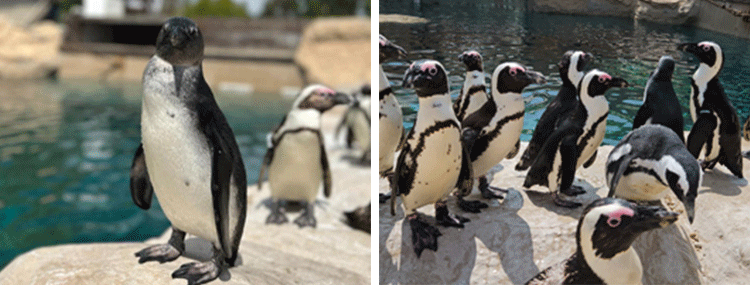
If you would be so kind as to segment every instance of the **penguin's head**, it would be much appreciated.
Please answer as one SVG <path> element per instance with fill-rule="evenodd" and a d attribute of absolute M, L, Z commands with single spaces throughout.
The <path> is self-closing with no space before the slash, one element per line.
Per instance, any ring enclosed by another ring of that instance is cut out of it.
<path fill-rule="evenodd" d="M 400 59 L 405 57 L 407 53 L 403 48 L 390 42 L 389 40 L 382 35 L 379 35 L 379 63 L 383 63 L 390 60 Z"/>
<path fill-rule="evenodd" d="M 483 71 L 483 62 L 482 57 L 478 52 L 474 50 L 469 50 L 471 51 L 466 51 L 459 55 L 459 60 L 466 65 L 467 71 Z"/>
<path fill-rule="evenodd" d="M 506 62 L 497 66 L 493 73 L 491 84 L 494 92 L 495 91 L 499 92 L 499 94 L 510 93 L 521 93 L 525 87 L 531 84 L 541 84 L 546 83 L 546 78 L 541 73 L 530 70 L 518 63 L 512 62 Z"/>
<path fill-rule="evenodd" d="M 582 51 L 571 51 L 566 52 L 558 63 L 559 72 L 564 84 L 566 83 L 577 87 L 585 73 L 584 70 L 588 64 L 594 60 L 594 56 L 590 53 L 586 53 Z"/>
<path fill-rule="evenodd" d="M 698 43 L 684 43 L 679 45 L 678 48 L 679 50 L 690 53 L 696 56 L 699 60 L 701 64 L 705 64 L 708 68 L 717 70 L 716 71 L 717 74 L 723 65 L 724 57 L 723 51 L 719 45 L 713 42 L 709 41 L 705 41 Z"/>
<path fill-rule="evenodd" d="M 448 94 L 448 86 L 447 73 L 442 64 L 434 60 L 418 60 L 420 61 L 413 62 L 406 71 L 403 78 L 403 88 L 413 88 L 419 97 L 428 97 L 434 95 Z"/>
<path fill-rule="evenodd" d="M 202 35 L 197 25 L 190 19 L 183 17 L 174 17 L 167 20 L 162 27 L 157 38 L 156 45 L 156 55 L 165 60 L 173 65 L 196 65 L 203 59 L 204 44 Z"/>
<path fill-rule="evenodd" d="M 600 199 L 595 201 L 585 208 L 578 225 L 576 238 L 579 248 L 589 262 L 593 259 L 602 259 L 607 260 L 628 249 L 636 238 L 642 233 L 654 229 L 665 227 L 675 222 L 678 217 L 678 213 L 669 211 L 661 206 L 638 205 L 621 199 L 608 197 Z"/>
<path fill-rule="evenodd" d="M 653 80 L 667 81 L 671 81 L 672 75 L 674 71 L 675 65 L 674 59 L 670 56 L 666 55 L 661 57 L 658 63 L 656 68 L 650 77 Z"/>
<path fill-rule="evenodd" d="M 581 81 L 579 88 L 580 90 L 579 95 L 581 100 L 585 100 L 584 96 L 593 98 L 597 96 L 604 95 L 607 90 L 612 87 L 618 87 L 623 88 L 629 86 L 627 81 L 621 78 L 613 77 L 605 72 L 595 69 L 588 72 Z"/>
<path fill-rule="evenodd" d="M 344 93 L 338 92 L 322 85 L 311 85 L 302 90 L 293 105 L 295 109 L 304 110 L 311 109 L 316 110 L 322 113 L 330 109 L 336 105 L 343 104 L 347 104 L 351 101 L 350 96 Z"/>
<path fill-rule="evenodd" d="M 693 223 L 695 212 L 695 200 L 698 193 L 698 189 L 702 183 L 703 172 L 699 164 L 689 152 L 681 152 L 670 156 L 672 157 L 671 162 L 666 167 L 665 173 L 666 181 L 672 191 L 683 203 L 689 222 Z"/>

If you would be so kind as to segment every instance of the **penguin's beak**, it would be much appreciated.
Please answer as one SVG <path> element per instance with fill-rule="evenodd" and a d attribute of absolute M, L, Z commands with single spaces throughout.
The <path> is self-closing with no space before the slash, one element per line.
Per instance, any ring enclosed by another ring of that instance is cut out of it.
<path fill-rule="evenodd" d="M 542 74 L 539 72 L 528 70 L 525 73 L 524 81 L 529 84 L 543 84 L 547 82 L 546 77 Z"/>
<path fill-rule="evenodd" d="M 417 88 L 423 86 L 427 80 L 426 75 L 422 71 L 420 67 L 421 65 L 414 62 L 406 71 L 404 75 L 403 80 L 402 87 L 407 88 Z"/>
<path fill-rule="evenodd" d="M 407 54 L 406 50 L 401 47 L 390 42 L 387 42 L 380 50 L 381 58 L 381 62 L 385 60 L 389 60 L 400 59 L 405 58 Z"/>
<path fill-rule="evenodd" d="M 610 84 L 610 87 L 617 87 L 624 88 L 629 86 L 629 84 L 625 79 L 616 77 L 612 77 L 612 79 L 609 84 Z"/>
<path fill-rule="evenodd" d="M 180 29 L 175 29 L 171 32 L 169 40 L 173 47 L 178 48 L 182 48 L 185 44 L 187 42 L 188 36 L 186 32 Z"/>
<path fill-rule="evenodd" d="M 679 215 L 678 213 L 669 211 L 661 206 L 636 205 L 636 214 L 632 223 L 631 222 L 631 227 L 634 232 L 643 232 L 654 229 L 665 227 L 673 223 L 677 220 Z"/>
<path fill-rule="evenodd" d="M 593 54 L 589 53 L 584 53 L 582 57 L 581 58 L 584 69 L 586 66 L 587 65 L 595 60 L 595 56 Z"/>
<path fill-rule="evenodd" d="M 685 43 L 678 45 L 678 50 L 690 53 L 696 55 L 700 51 L 699 47 L 697 43 Z"/>
<path fill-rule="evenodd" d="M 333 98 L 333 100 L 335 105 L 344 104 L 349 104 L 352 100 L 348 94 L 340 92 L 336 92 Z"/>

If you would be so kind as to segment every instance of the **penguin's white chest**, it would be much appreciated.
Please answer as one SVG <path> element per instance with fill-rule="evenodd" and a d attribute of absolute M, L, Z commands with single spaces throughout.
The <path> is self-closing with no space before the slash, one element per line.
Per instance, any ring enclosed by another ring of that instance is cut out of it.
<path fill-rule="evenodd" d="M 211 189 L 211 154 L 206 137 L 196 128 L 196 118 L 192 117 L 187 109 L 166 98 L 163 94 L 152 94 L 146 89 L 144 96 L 142 118 L 142 140 L 149 176 L 161 208 L 174 227 L 212 242 L 218 242 Z"/>
<path fill-rule="evenodd" d="M 654 176 L 641 172 L 633 172 L 624 176 L 619 180 L 615 194 L 616 197 L 630 200 L 643 201 L 650 201 L 659 200 L 667 194 L 668 186 L 661 183 Z"/>
<path fill-rule="evenodd" d="M 459 177 L 462 161 L 462 150 L 460 142 L 460 132 L 456 127 L 450 126 L 441 129 L 424 138 L 424 147 L 422 152 L 417 156 L 416 160 L 414 178 L 411 191 L 407 195 L 403 196 L 403 202 L 408 213 L 422 206 L 436 202 L 447 195 L 454 189 Z M 412 148 L 416 146 L 416 138 L 409 141 Z M 420 132 L 415 132 L 415 137 L 419 137 Z"/>
<path fill-rule="evenodd" d="M 486 174 L 487 171 L 497 164 L 510 153 L 511 150 L 515 148 L 515 143 L 518 141 L 523 128 L 524 115 L 506 122 L 499 130 L 496 136 L 489 143 L 487 149 L 472 163 L 474 177 L 479 177 Z M 498 113 L 492 120 L 491 128 L 494 130 L 500 121 L 504 121 L 507 118 L 515 115 L 519 113 L 523 114 L 525 106 L 523 98 L 520 94 L 517 96 L 504 95 L 508 101 L 498 106 Z"/>
<path fill-rule="evenodd" d="M 599 146 L 603 140 L 606 130 L 606 117 L 597 125 L 595 127 L 593 136 L 587 141 L 583 149 L 579 155 L 576 165 L 576 168 L 580 167 L 584 163 L 592 156 Z M 607 114 L 602 115 L 607 117 Z"/>
<path fill-rule="evenodd" d="M 394 163 L 394 152 L 395 152 L 403 132 L 403 119 L 401 107 L 394 95 L 388 95 L 379 101 L 380 105 L 380 114 L 382 114 L 379 118 L 379 171 L 382 172 L 392 168 Z"/>
<path fill-rule="evenodd" d="M 321 186 L 323 171 L 321 163 L 321 158 L 320 145 L 317 134 L 309 131 L 301 131 L 294 133 L 289 133 L 283 136 L 274 149 L 274 155 L 269 167 L 269 183 L 271 190 L 271 196 L 276 199 L 311 202 L 314 201 Z"/>

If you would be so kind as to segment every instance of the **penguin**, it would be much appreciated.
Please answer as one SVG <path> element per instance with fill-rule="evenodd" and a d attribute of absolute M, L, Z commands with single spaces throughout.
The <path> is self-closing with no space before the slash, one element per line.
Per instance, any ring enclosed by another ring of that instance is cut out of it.
<path fill-rule="evenodd" d="M 379 60 L 380 65 L 379 70 L 379 129 L 379 173 L 381 177 L 389 177 L 393 172 L 394 156 L 404 136 L 403 117 L 401 106 L 393 93 L 389 82 L 382 68 L 382 64 L 387 61 L 402 58 L 406 56 L 406 51 L 402 48 L 392 43 L 381 34 L 379 37 L 379 51 L 380 55 Z"/>
<path fill-rule="evenodd" d="M 643 269 L 641 261 L 632 245 L 638 236 L 647 231 L 665 227 L 675 222 L 678 217 L 678 213 L 669 211 L 661 206 L 638 205 L 630 202 L 615 198 L 602 198 L 591 203 L 584 211 L 579 221 L 576 232 L 576 249 L 574 254 L 564 261 L 543 270 L 525 284 L 531 285 L 544 284 L 640 284 L 643 276 Z"/>
<path fill-rule="evenodd" d="M 690 222 L 694 220 L 694 205 L 702 179 L 702 171 L 698 163 L 675 133 L 665 126 L 656 124 L 639 127 L 627 134 L 610 153 L 606 165 L 606 176 L 610 189 L 608 197 L 615 197 L 637 201 L 658 201 L 667 194 L 666 190 L 671 189 L 676 196 L 683 202 Z"/>
<path fill-rule="evenodd" d="M 344 213 L 346 218 L 346 222 L 350 227 L 369 233 L 371 232 L 371 203 L 368 203 L 368 205 L 357 208 L 352 211 Z"/>
<path fill-rule="evenodd" d="M 574 110 L 566 117 L 545 142 L 538 156 L 528 172 L 523 187 L 528 188 L 534 185 L 547 186 L 551 191 L 555 191 L 560 184 L 560 189 L 555 198 L 555 203 L 560 206 L 574 208 L 582 205 L 579 203 L 565 200 L 559 195 L 574 196 L 583 193 L 583 190 L 573 188 L 572 185 L 576 169 L 594 157 L 597 149 L 604 137 L 609 109 L 608 103 L 604 95 L 606 90 L 612 87 L 627 87 L 628 83 L 623 79 L 611 76 L 604 72 L 594 69 L 586 74 L 581 81 L 579 89 L 579 100 Z"/>
<path fill-rule="evenodd" d="M 271 212 L 267 218 L 265 223 L 282 224 L 288 222 L 283 207 L 284 202 L 291 201 L 299 202 L 304 206 L 303 213 L 293 222 L 300 227 L 316 227 L 316 220 L 314 216 L 314 203 L 322 182 L 324 197 L 329 197 L 331 193 L 331 176 L 326 152 L 320 128 L 321 124 L 320 120 L 322 113 L 339 104 L 347 104 L 351 101 L 347 94 L 337 92 L 322 85 L 315 84 L 303 89 L 292 104 L 292 108 L 272 134 L 270 138 L 270 143 L 260 168 L 258 182 L 259 192 L 266 172 L 268 172 L 268 182 L 271 192 Z"/>
<path fill-rule="evenodd" d="M 677 98 L 671 81 L 675 65 L 674 59 L 670 56 L 662 56 L 659 61 L 656 68 L 649 78 L 644 91 L 643 105 L 639 109 L 633 123 L 633 130 L 634 130 L 646 124 L 658 124 L 663 125 L 673 130 L 684 144 L 684 123 L 682 113 L 682 108 Z"/>
<path fill-rule="evenodd" d="M 687 140 L 687 148 L 695 158 L 700 158 L 702 153 L 704 158 L 701 162 L 701 166 L 704 170 L 713 168 L 717 162 L 726 166 L 736 177 L 743 179 L 742 167 L 740 123 L 735 109 L 729 101 L 720 82 L 718 77 L 724 62 L 724 55 L 719 44 L 708 41 L 697 43 L 687 43 L 679 45 L 678 49 L 695 55 L 700 61 L 699 66 L 691 79 L 690 113 L 694 123 Z"/>
<path fill-rule="evenodd" d="M 479 189 L 485 199 L 498 198 L 503 198 L 502 194 L 506 190 L 490 187 L 487 181 L 486 172 L 505 158 L 511 159 L 517 153 L 520 142 L 520 137 L 523 127 L 525 104 L 522 92 L 528 85 L 546 83 L 546 79 L 541 73 L 530 70 L 518 63 L 512 62 L 506 62 L 497 66 L 492 75 L 490 100 L 485 103 L 473 113 L 469 114 L 461 123 L 462 131 L 462 140 L 470 155 L 474 177 L 479 180 Z M 478 201 L 464 201 L 462 197 L 470 193 L 459 193 L 458 203 L 463 210 L 476 213 L 488 205 Z"/>
<path fill-rule="evenodd" d="M 368 83 L 358 92 L 360 96 L 353 96 L 352 101 L 336 129 L 336 136 L 338 137 L 342 130 L 346 129 L 346 140 L 348 148 L 352 148 L 355 142 L 359 149 L 363 151 L 362 155 L 359 160 L 360 163 L 369 165 L 370 159 L 370 87 Z"/>
<path fill-rule="evenodd" d="M 571 51 L 566 52 L 563 57 L 557 64 L 562 82 L 563 83 L 558 93 L 551 101 L 548 105 L 538 121 L 527 147 L 515 167 L 516 171 L 522 171 L 527 169 L 534 161 L 544 143 L 566 115 L 572 111 L 576 105 L 578 93 L 577 89 L 580 82 L 584 75 L 584 69 L 595 58 L 592 54 L 581 51 Z"/>
<path fill-rule="evenodd" d="M 411 227 L 413 247 L 418 258 L 425 248 L 437 251 L 437 239 L 441 234 L 439 230 L 428 223 L 416 210 L 425 205 L 434 204 L 437 223 L 441 225 L 461 228 L 468 219 L 449 213 L 446 202 L 447 197 L 457 186 L 460 190 L 472 189 L 471 164 L 460 139 L 461 134 L 460 125 L 451 107 L 447 73 L 442 64 L 433 60 L 421 60 L 412 63 L 405 73 L 403 83 L 404 88 L 413 88 L 418 96 L 419 106 L 417 117 L 398 157 L 391 187 L 391 214 L 395 216 L 396 198 L 401 197 L 406 219 Z"/>
<path fill-rule="evenodd" d="M 746 141 L 750 141 L 750 116 L 746 121 L 743 127 L 743 136 Z M 742 153 L 743 157 L 750 159 L 750 151 L 746 151 Z"/>
<path fill-rule="evenodd" d="M 475 50 L 466 51 L 459 55 L 459 60 L 465 64 L 466 70 L 465 79 L 459 96 L 453 106 L 454 111 L 460 123 L 470 114 L 476 111 L 489 100 L 489 96 L 486 91 L 485 76 L 483 70 L 483 65 L 482 56 Z"/>
<path fill-rule="evenodd" d="M 185 247 L 184 242 L 185 234 L 189 233 L 213 243 L 213 256 L 209 261 L 184 264 L 172 274 L 173 278 L 186 278 L 189 284 L 202 284 L 217 278 L 222 270 L 235 265 L 246 216 L 246 176 L 243 161 L 233 133 L 203 76 L 202 63 L 204 46 L 202 34 L 195 23 L 188 18 L 176 17 L 167 20 L 160 30 L 156 43 L 156 53 L 147 64 L 143 77 L 143 98 L 141 120 L 142 142 L 135 154 L 131 169 L 130 188 L 133 201 L 140 208 L 149 209 L 154 192 L 163 210 L 172 225 L 171 238 L 167 244 L 151 246 L 136 253 L 140 263 L 151 261 L 165 262 L 174 260 L 184 253 Z"/>

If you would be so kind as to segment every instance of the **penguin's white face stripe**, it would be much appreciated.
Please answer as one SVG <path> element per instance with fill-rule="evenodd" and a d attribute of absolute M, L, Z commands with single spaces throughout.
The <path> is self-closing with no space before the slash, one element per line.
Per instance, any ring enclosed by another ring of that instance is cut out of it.
<path fill-rule="evenodd" d="M 683 191 L 687 191 L 689 184 L 688 184 L 686 172 L 682 166 L 671 155 L 666 155 L 657 160 L 641 159 L 637 158 L 632 160 L 632 167 L 641 167 L 654 170 L 659 176 L 663 183 L 668 183 L 666 173 L 667 175 L 667 170 L 671 171 L 679 176 L 678 184 Z"/>
<path fill-rule="evenodd" d="M 704 63 L 700 63 L 699 67 L 694 74 L 693 77 L 699 87 L 703 85 L 713 78 L 719 73 L 722 66 L 723 60 L 723 54 L 721 48 L 718 44 L 709 41 L 705 41 L 698 44 L 699 48 L 707 49 L 709 47 L 713 48 L 716 53 L 716 59 L 713 66 L 709 66 Z M 704 94 L 705 88 L 699 93 Z"/>
<path fill-rule="evenodd" d="M 582 252 L 585 260 L 597 276 L 601 278 L 605 284 L 640 284 L 642 273 L 642 265 L 635 251 L 632 247 L 615 255 L 611 259 L 606 259 L 596 256 L 592 241 L 592 237 L 598 220 L 603 216 L 607 218 L 607 226 L 614 227 L 619 226 L 623 216 L 632 216 L 635 214 L 633 210 L 616 203 L 593 208 L 586 214 L 581 222 L 580 239 Z"/>
<path fill-rule="evenodd" d="M 629 154 L 632 150 L 632 146 L 628 143 L 625 144 L 613 150 L 610 154 L 607 164 L 617 161 L 625 155 Z"/>
<path fill-rule="evenodd" d="M 578 88 L 582 77 L 584 76 L 584 72 L 582 71 L 578 71 L 577 68 L 579 62 L 581 57 L 585 54 L 581 51 L 575 51 L 571 57 L 570 64 L 568 68 L 568 77 L 571 81 Z"/>
<path fill-rule="evenodd" d="M 593 70 L 588 73 L 585 76 L 582 80 L 581 86 L 579 88 L 581 93 L 580 98 L 581 102 L 587 110 L 590 116 L 587 119 L 586 126 L 590 127 L 589 120 L 592 123 L 597 120 L 601 116 L 605 114 L 609 111 L 608 101 L 606 100 L 605 96 L 599 96 L 591 97 L 588 93 L 588 88 L 591 82 L 596 75 L 599 78 L 611 77 L 607 73 L 597 70 Z"/>

